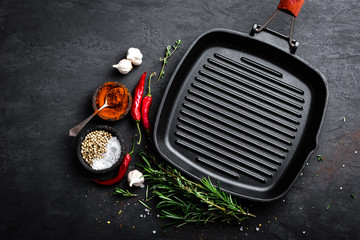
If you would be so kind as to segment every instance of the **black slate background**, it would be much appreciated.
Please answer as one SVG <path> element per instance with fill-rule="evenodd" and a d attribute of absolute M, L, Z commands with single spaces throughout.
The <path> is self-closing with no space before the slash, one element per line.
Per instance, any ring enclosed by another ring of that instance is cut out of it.
<path fill-rule="evenodd" d="M 329 84 L 329 105 L 319 141 L 319 148 L 313 155 L 299 180 L 284 198 L 272 203 L 261 204 L 252 202 L 243 202 L 257 217 L 243 223 L 243 232 L 238 224 L 210 224 L 206 226 L 188 225 L 179 229 L 162 227 L 163 222 L 158 219 L 154 201 L 148 204 L 154 208 L 146 218 L 140 218 L 140 214 L 145 214 L 144 207 L 137 203 L 137 199 L 124 200 L 111 195 L 112 187 L 102 188 L 89 181 L 94 176 L 82 168 L 76 157 L 76 140 L 67 136 L 68 130 L 92 113 L 91 98 L 94 90 L 101 84 L 108 81 L 119 81 L 133 90 L 141 74 L 145 71 L 151 72 L 160 70 L 159 57 L 163 55 L 165 46 L 180 38 L 184 41 L 179 50 L 169 61 L 164 79 L 152 85 L 154 98 L 151 115 L 152 123 L 163 92 L 173 70 L 188 47 L 197 36 L 209 29 L 220 27 L 248 33 L 254 23 L 262 24 L 274 11 L 279 1 L 273 0 L 215 0 L 211 1 L 169 0 L 117 1 L 112 0 L 86 1 L 21 1 L 1 0 L 0 5 L 0 187 L 0 235 L 1 239 L 221 239 L 357 239 L 359 234 L 360 212 L 359 161 L 360 151 L 359 70 L 360 2 L 356 0 L 309 0 L 305 2 L 295 25 L 295 37 L 301 44 L 296 54 L 324 74 Z M 139 47 L 144 55 L 144 63 L 124 77 L 110 66 L 123 58 L 129 47 Z M 119 122 L 107 122 L 96 116 L 86 128 L 101 124 L 108 124 L 115 127 L 122 133 L 128 150 L 131 144 L 130 136 L 135 135 L 136 129 L 129 116 Z M 277 31 L 288 33 L 290 17 L 282 14 L 269 26 Z M 136 156 L 129 169 L 134 169 L 139 160 Z M 316 161 L 316 154 L 324 156 L 325 160 L 321 162 Z M 145 189 L 132 190 L 144 197 Z M 351 194 L 355 194 L 357 199 L 351 198 Z M 119 186 L 125 186 L 124 180 Z"/>

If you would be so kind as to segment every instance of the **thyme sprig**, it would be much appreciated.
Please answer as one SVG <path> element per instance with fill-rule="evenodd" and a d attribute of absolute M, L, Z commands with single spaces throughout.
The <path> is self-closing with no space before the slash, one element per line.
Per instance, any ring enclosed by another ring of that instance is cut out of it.
<path fill-rule="evenodd" d="M 161 71 L 160 72 L 158 79 L 158 81 L 162 78 L 164 78 L 165 71 L 164 70 L 169 58 L 171 57 L 174 52 L 178 49 L 181 43 L 181 39 L 177 40 L 179 41 L 175 41 L 175 44 L 171 46 L 172 45 L 168 45 L 166 49 L 165 56 L 165 57 L 160 58 L 160 61 L 163 62 Z"/>
<path fill-rule="evenodd" d="M 140 165 L 144 170 L 144 177 L 152 186 L 153 194 L 157 196 L 160 201 L 156 206 L 160 211 L 160 218 L 174 220 L 167 225 L 177 224 L 177 228 L 189 223 L 205 224 L 209 222 L 215 222 L 216 220 L 228 223 L 234 220 L 239 221 L 246 219 L 250 216 L 255 217 L 254 215 L 247 212 L 241 207 L 231 195 L 221 190 L 220 182 L 216 188 L 211 182 L 209 178 L 204 178 L 199 182 L 194 182 L 181 175 L 179 171 L 173 168 L 168 165 L 156 160 L 155 156 L 140 152 L 140 158 L 144 161 L 144 165 Z"/>

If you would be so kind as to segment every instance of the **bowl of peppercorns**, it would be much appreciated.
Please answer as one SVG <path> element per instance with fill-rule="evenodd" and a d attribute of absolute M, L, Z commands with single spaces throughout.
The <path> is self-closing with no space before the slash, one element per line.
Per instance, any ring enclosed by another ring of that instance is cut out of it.
<path fill-rule="evenodd" d="M 78 143 L 77 150 L 77 154 L 81 164 L 88 170 L 95 173 L 105 173 L 110 171 L 116 168 L 120 164 L 122 159 L 124 155 L 124 142 L 122 137 L 119 132 L 115 129 L 109 126 L 105 125 L 99 125 L 95 127 L 90 129 L 89 129 L 84 133 L 80 136 Z"/>

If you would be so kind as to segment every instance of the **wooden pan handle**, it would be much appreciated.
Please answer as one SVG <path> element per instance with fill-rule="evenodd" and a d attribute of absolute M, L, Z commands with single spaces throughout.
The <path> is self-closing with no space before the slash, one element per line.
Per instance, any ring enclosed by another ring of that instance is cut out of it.
<path fill-rule="evenodd" d="M 277 8 L 277 9 L 287 13 L 295 17 L 297 17 L 303 4 L 305 0 L 280 0 L 280 2 Z"/>

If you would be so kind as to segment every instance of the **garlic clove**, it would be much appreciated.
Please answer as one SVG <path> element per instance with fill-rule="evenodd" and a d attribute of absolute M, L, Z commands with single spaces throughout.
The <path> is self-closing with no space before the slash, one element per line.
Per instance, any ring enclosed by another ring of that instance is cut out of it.
<path fill-rule="evenodd" d="M 118 64 L 111 66 L 114 68 L 118 69 L 119 72 L 123 74 L 127 74 L 131 71 L 133 67 L 131 61 L 130 61 L 127 59 L 122 59 Z"/>
<path fill-rule="evenodd" d="M 137 48 L 129 48 L 127 52 L 127 54 L 126 58 L 131 61 L 133 65 L 138 66 L 142 63 L 142 60 L 143 56 L 139 49 Z"/>
<path fill-rule="evenodd" d="M 144 186 L 144 184 L 142 183 L 140 183 L 136 180 L 132 180 L 129 184 L 130 187 L 135 186 L 135 187 L 139 187 L 143 188 Z"/>
<path fill-rule="evenodd" d="M 140 171 L 136 170 L 133 170 L 129 172 L 127 178 L 130 187 L 134 186 L 143 188 L 144 186 L 143 184 L 145 180 L 142 173 Z"/>

